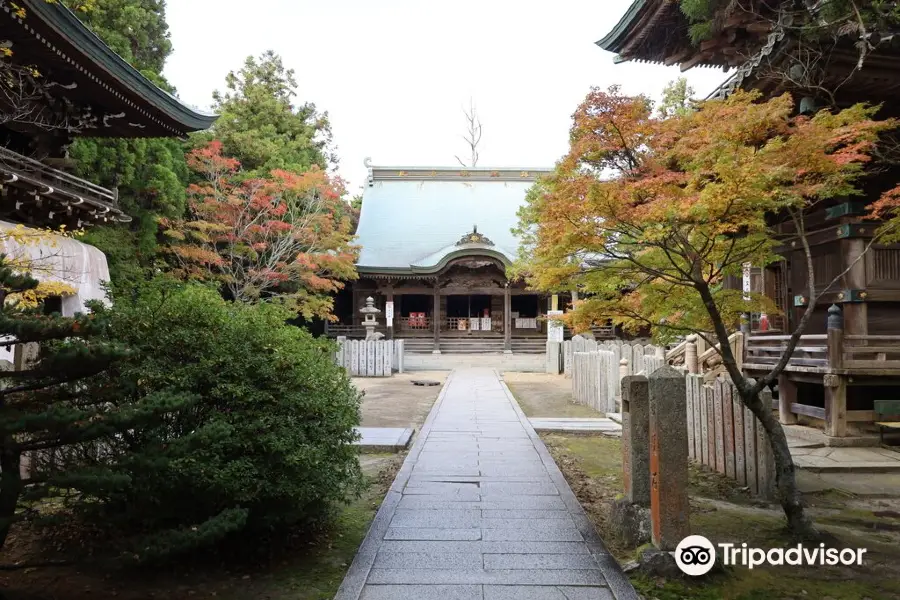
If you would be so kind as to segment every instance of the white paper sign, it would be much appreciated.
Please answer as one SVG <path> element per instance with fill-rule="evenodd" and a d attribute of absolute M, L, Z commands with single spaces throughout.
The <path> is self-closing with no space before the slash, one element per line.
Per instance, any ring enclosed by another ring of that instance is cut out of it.
<path fill-rule="evenodd" d="M 386 321 L 387 327 L 392 327 L 392 323 L 394 316 L 394 301 L 387 301 L 385 305 L 385 311 Z"/>
<path fill-rule="evenodd" d="M 750 300 L 751 282 L 751 263 L 747 262 L 742 265 L 742 278 L 743 298 L 746 302 Z"/>

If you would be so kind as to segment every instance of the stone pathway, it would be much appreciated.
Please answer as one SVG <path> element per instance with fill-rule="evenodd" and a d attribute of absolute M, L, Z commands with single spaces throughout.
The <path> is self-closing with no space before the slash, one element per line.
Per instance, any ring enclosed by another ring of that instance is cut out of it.
<path fill-rule="evenodd" d="M 453 371 L 378 512 L 336 596 L 335 600 L 636 600 L 638 596 L 600 540 L 555 463 L 495 371 L 469 368 Z"/>

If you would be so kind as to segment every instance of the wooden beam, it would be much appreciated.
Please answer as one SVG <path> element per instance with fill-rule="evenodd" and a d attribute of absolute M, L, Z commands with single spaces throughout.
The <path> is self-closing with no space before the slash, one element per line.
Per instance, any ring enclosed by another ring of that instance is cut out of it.
<path fill-rule="evenodd" d="M 681 72 L 684 72 L 708 59 L 712 53 L 708 52 L 702 52 L 697 54 L 688 60 L 681 63 L 680 68 Z"/>
<path fill-rule="evenodd" d="M 663 62 L 667 66 L 671 66 L 679 62 L 691 54 L 695 50 L 692 48 L 688 48 L 677 52 L 665 58 Z"/>
<path fill-rule="evenodd" d="M 795 382 L 790 380 L 786 374 L 781 374 L 778 378 L 779 410 L 779 419 L 782 424 L 788 425 L 797 423 L 796 415 L 792 412 L 791 407 L 797 403 L 797 386 Z"/>
<path fill-rule="evenodd" d="M 796 403 L 791 405 L 791 411 L 796 414 L 807 416 L 823 420 L 826 418 L 826 413 L 824 408 Z"/>
<path fill-rule="evenodd" d="M 875 422 L 875 414 L 873 410 L 854 410 L 852 411 L 847 411 L 847 422 Z"/>
<path fill-rule="evenodd" d="M 825 405 L 825 419 L 826 423 L 825 434 L 834 437 L 843 437 L 847 435 L 847 377 L 831 374 L 824 377 Z"/>
<path fill-rule="evenodd" d="M 762 21 L 757 21 L 746 24 L 745 30 L 749 32 L 755 34 L 766 34 L 770 32 L 772 28 L 772 24 L 770 22 Z"/>

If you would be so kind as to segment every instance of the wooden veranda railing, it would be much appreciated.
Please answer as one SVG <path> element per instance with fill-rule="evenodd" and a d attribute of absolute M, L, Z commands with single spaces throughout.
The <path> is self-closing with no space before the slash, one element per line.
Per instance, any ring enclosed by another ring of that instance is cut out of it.
<path fill-rule="evenodd" d="M 838 369 L 850 372 L 864 372 L 872 375 L 900 373 L 900 335 L 842 335 L 841 363 Z"/>
<path fill-rule="evenodd" d="M 749 336 L 747 341 L 744 368 L 751 370 L 767 370 L 778 363 L 787 348 L 791 336 L 758 334 Z M 817 373 L 824 372 L 828 369 L 828 348 L 827 344 L 828 336 L 824 334 L 802 335 L 785 370 Z"/>

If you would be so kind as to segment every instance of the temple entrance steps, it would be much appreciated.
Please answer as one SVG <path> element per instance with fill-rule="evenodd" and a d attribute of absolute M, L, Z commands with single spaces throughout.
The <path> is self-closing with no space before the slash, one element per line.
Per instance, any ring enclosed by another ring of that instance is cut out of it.
<path fill-rule="evenodd" d="M 434 346 L 433 338 L 404 338 L 404 349 L 405 353 L 420 354 L 430 354 L 433 352 Z"/>
<path fill-rule="evenodd" d="M 504 341 L 502 337 L 448 337 L 440 339 L 440 347 L 441 353 L 450 354 L 500 354 L 504 352 Z M 546 347 L 546 342 L 544 338 L 530 337 L 528 338 L 512 338 L 511 343 L 511 349 L 513 354 L 544 354 Z M 405 352 L 411 354 L 431 354 L 435 348 L 433 338 L 415 337 L 404 337 Z"/>
<path fill-rule="evenodd" d="M 440 341 L 440 348 L 442 353 L 453 354 L 501 354 L 504 350 L 504 340 L 501 338 L 476 338 L 442 338 Z"/>
<path fill-rule="evenodd" d="M 530 338 L 513 338 L 511 341 L 511 349 L 514 354 L 542 354 L 546 352 L 546 339 L 544 338 L 528 337 Z"/>

